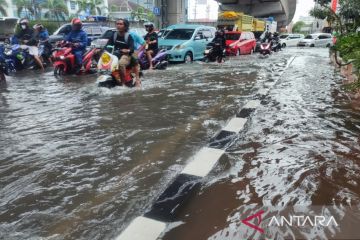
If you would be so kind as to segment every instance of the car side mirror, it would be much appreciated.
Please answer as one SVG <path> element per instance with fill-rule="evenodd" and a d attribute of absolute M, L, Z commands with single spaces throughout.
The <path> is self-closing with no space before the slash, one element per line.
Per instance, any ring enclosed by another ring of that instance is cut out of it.
<path fill-rule="evenodd" d="M 201 37 L 197 35 L 198 36 L 195 36 L 194 40 L 201 40 Z"/>

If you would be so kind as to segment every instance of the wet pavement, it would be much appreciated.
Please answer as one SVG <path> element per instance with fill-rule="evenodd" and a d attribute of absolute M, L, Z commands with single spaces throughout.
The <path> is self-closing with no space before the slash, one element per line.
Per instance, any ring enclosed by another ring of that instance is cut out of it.
<path fill-rule="evenodd" d="M 267 84 L 277 82 L 247 125 L 245 130 L 221 159 L 215 170 L 205 179 L 201 189 L 182 210 L 177 223 L 172 225 L 162 239 L 241 239 L 241 232 L 232 226 L 241 207 L 256 205 L 329 205 L 334 204 L 359 205 L 360 113 L 352 109 L 348 99 L 341 89 L 341 79 L 329 63 L 327 49 L 288 49 L 263 60 L 256 55 L 232 58 L 223 65 L 198 63 L 173 65 L 166 71 L 145 73 L 142 90 L 116 89 L 98 89 L 95 76 L 76 78 L 55 79 L 50 71 L 40 76 L 35 72 L 20 73 L 0 86 L 0 239 L 111 239 L 118 235 L 134 218 L 142 214 L 182 169 L 189 158 L 208 142 L 242 106 Z M 284 69 L 292 57 L 296 57 L 288 69 Z"/>

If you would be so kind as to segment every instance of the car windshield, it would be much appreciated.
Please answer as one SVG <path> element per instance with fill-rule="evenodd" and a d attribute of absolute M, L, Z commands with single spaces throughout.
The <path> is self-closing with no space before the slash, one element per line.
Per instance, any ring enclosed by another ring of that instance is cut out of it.
<path fill-rule="evenodd" d="M 239 40 L 241 34 L 239 33 L 235 34 L 226 34 L 225 36 L 226 40 Z"/>
<path fill-rule="evenodd" d="M 313 39 L 313 36 L 312 35 L 308 35 L 304 38 L 307 39 Z"/>
<path fill-rule="evenodd" d="M 282 35 L 281 34 L 280 39 L 285 39 L 289 36 L 287 35 Z"/>
<path fill-rule="evenodd" d="M 193 36 L 194 30 L 195 29 L 175 29 L 171 31 L 166 35 L 165 39 L 182 40 L 189 40 Z"/>

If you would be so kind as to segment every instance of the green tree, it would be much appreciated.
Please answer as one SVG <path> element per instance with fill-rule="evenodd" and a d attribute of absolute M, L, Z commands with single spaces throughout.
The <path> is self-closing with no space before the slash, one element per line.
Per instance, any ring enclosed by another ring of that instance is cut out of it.
<path fill-rule="evenodd" d="M 147 21 L 154 22 L 155 20 L 155 16 L 151 11 L 147 10 L 146 9 L 142 7 L 138 7 L 138 8 L 132 11 L 131 13 L 131 17 L 133 20 L 140 21 Z"/>
<path fill-rule="evenodd" d="M 301 32 L 301 28 L 307 25 L 302 21 L 300 21 L 296 22 L 293 26 L 292 31 L 294 33 L 299 33 Z"/>
<path fill-rule="evenodd" d="M 331 8 L 330 4 L 331 0 L 313 0 L 320 5 L 316 7 L 310 12 L 310 15 L 320 19 L 326 19 L 330 24 L 334 25 L 335 29 L 339 31 L 341 35 L 346 32 L 351 32 L 355 31 L 360 24 L 360 0 L 339 0 L 339 8 L 337 12 L 334 12 Z"/>
<path fill-rule="evenodd" d="M 103 0 L 78 0 L 77 2 L 79 9 L 78 8 L 78 13 L 81 13 L 82 11 L 86 12 L 84 11 L 90 10 L 90 14 L 95 15 L 102 15 L 107 8 L 103 5 Z"/>
<path fill-rule="evenodd" d="M 60 19 L 62 20 L 66 20 L 68 15 L 69 14 L 68 9 L 64 0 L 47 0 L 42 6 L 47 9 L 47 12 L 45 12 L 45 16 L 46 18 L 55 20 L 60 21 Z"/>
<path fill-rule="evenodd" d="M 2 15 L 3 16 L 7 16 L 6 8 L 8 7 L 7 1 L 5 0 L 0 0 L 0 12 Z"/>
<path fill-rule="evenodd" d="M 24 12 L 25 12 L 25 17 L 28 18 L 35 17 L 35 12 L 34 8 L 32 4 L 32 1 L 28 0 L 15 0 L 14 2 L 17 8 L 17 12 L 18 16 L 21 16 L 21 13 Z"/>

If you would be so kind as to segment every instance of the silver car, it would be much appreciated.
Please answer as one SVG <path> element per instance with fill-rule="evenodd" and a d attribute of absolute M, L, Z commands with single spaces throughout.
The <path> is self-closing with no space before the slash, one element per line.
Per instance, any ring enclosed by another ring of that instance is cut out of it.
<path fill-rule="evenodd" d="M 307 35 L 304 39 L 300 40 L 298 44 L 296 45 L 299 47 L 331 47 L 333 44 L 333 38 L 331 34 L 325 33 L 317 33 L 315 34 L 311 34 Z"/>

